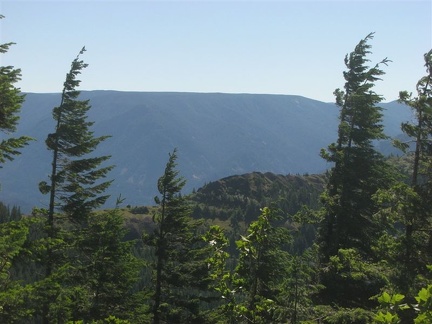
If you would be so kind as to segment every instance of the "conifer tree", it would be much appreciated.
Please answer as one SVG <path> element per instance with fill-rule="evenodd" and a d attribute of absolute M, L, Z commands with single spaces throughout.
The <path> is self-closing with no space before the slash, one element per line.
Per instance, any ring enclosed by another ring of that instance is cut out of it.
<path fill-rule="evenodd" d="M 24 248 L 29 232 L 29 222 L 13 220 L 4 223 L 0 221 L 0 323 L 14 323 L 22 321 L 31 316 L 32 312 L 31 306 L 28 305 L 29 297 L 31 289 L 30 285 L 23 284 L 11 275 L 11 271 L 16 260 Z"/>
<path fill-rule="evenodd" d="M 418 281 L 419 275 L 427 275 L 427 265 L 432 264 L 432 146 L 432 50 L 424 55 L 427 74 L 419 80 L 416 87 L 418 95 L 414 97 L 406 91 L 401 91 L 399 95 L 399 101 L 410 107 L 414 113 L 415 121 L 402 123 L 402 130 L 409 138 L 407 142 L 395 141 L 397 147 L 401 148 L 406 154 L 405 158 L 410 162 L 410 179 L 406 182 L 402 180 L 387 190 L 382 190 L 377 194 L 376 199 L 383 207 L 380 212 L 380 216 L 391 220 L 389 230 L 393 235 L 387 239 L 397 248 L 386 252 L 388 261 L 395 265 L 393 283 L 396 287 L 398 293 L 402 293 L 406 298 L 407 302 L 414 302 L 414 296 L 422 283 Z M 412 308 L 411 310 L 400 313 L 403 321 L 412 322 L 415 314 Z"/>
<path fill-rule="evenodd" d="M 75 275 L 74 279 L 82 288 L 82 305 L 76 305 L 75 320 L 81 319 L 86 321 L 95 320 L 102 320 L 111 316 L 115 316 L 119 318 L 125 318 L 128 310 L 126 308 L 131 297 L 132 286 L 137 281 L 140 263 L 132 253 L 132 247 L 136 241 L 123 241 L 127 230 L 124 225 L 124 218 L 117 204 L 117 208 L 104 212 L 94 213 L 89 217 L 88 226 L 75 233 L 78 237 L 77 248 L 78 261 L 74 271 Z"/>
<path fill-rule="evenodd" d="M 48 149 L 52 151 L 52 167 L 49 184 L 45 182 L 40 182 L 40 189 L 42 193 L 49 193 L 50 197 L 48 213 L 48 224 L 53 227 L 55 211 L 62 211 L 71 222 L 78 223 L 85 220 L 91 210 L 100 206 L 106 201 L 108 195 L 101 195 L 112 181 L 98 182 L 101 178 L 104 178 L 113 166 L 99 167 L 102 163 L 110 158 L 109 156 L 95 157 L 88 157 L 102 141 L 106 140 L 109 136 L 95 137 L 90 128 L 94 123 L 87 121 L 87 112 L 91 107 L 88 100 L 77 100 L 81 92 L 76 89 L 80 83 L 76 78 L 87 65 L 79 58 L 85 51 L 84 47 L 73 61 L 69 72 L 66 76 L 60 104 L 53 109 L 53 117 L 56 122 L 55 132 L 48 135 L 46 142 Z"/>
<path fill-rule="evenodd" d="M 371 68 L 366 65 L 369 60 L 365 57 L 371 53 L 368 41 L 374 37 L 370 34 L 359 42 L 354 51 L 345 57 L 345 64 L 348 70 L 344 72 L 345 83 L 344 90 L 336 89 L 334 93 L 336 97 L 336 103 L 340 110 L 338 134 L 337 142 L 330 145 L 327 150 L 322 149 L 321 154 L 324 159 L 334 163 L 328 183 L 326 192 L 322 199 L 325 207 L 319 240 L 321 245 L 321 254 L 324 261 L 328 261 L 331 255 L 337 255 L 339 248 L 356 248 L 366 255 L 370 253 L 371 240 L 376 234 L 377 229 L 372 219 L 372 215 L 377 210 L 371 198 L 374 193 L 388 182 L 388 175 L 387 166 L 382 155 L 374 149 L 374 141 L 387 138 L 383 132 L 382 117 L 382 108 L 376 105 L 384 99 L 373 91 L 374 84 L 384 72 L 378 67 L 382 64 L 388 64 L 387 58 Z"/>
<path fill-rule="evenodd" d="M 382 109 L 377 105 L 384 99 L 373 90 L 374 85 L 384 73 L 380 68 L 382 64 L 386 65 L 390 60 L 385 59 L 372 67 L 367 66 L 371 46 L 367 42 L 374 37 L 370 34 L 358 43 L 353 52 L 345 56 L 345 64 L 348 70 L 344 72 L 345 85 L 344 90 L 336 89 L 334 93 L 336 97 L 336 103 L 340 110 L 338 134 L 337 141 L 321 152 L 322 157 L 335 165 L 331 170 L 326 190 L 322 197 L 323 206 L 318 241 L 320 248 L 319 253 L 322 265 L 321 275 L 322 283 L 327 287 L 321 293 L 326 303 L 339 303 L 345 307 L 362 306 L 357 300 L 362 300 L 368 303 L 368 298 L 378 292 L 384 280 L 378 270 L 371 269 L 365 277 L 359 278 L 341 276 L 332 264 L 339 263 L 342 254 L 345 264 L 358 264 L 363 261 L 372 262 L 374 255 L 373 247 L 385 228 L 375 221 L 374 215 L 380 208 L 372 197 L 379 188 L 388 188 L 393 180 L 391 170 L 384 158 L 374 147 L 374 141 L 385 139 L 382 122 Z M 354 260 L 347 260 L 352 256 Z"/>
<path fill-rule="evenodd" d="M 405 226 L 404 251 L 405 272 L 411 273 L 411 281 L 419 270 L 432 262 L 432 255 L 431 251 L 432 245 L 432 177 L 432 49 L 424 57 L 427 74 L 419 80 L 416 87 L 417 91 L 417 97 L 414 97 L 406 91 L 401 91 L 399 95 L 399 101 L 407 105 L 412 108 L 416 121 L 416 125 L 408 122 L 402 124 L 402 129 L 413 141 L 414 150 L 410 154 L 409 149 L 409 143 L 405 143 L 404 148 L 407 153 L 413 157 L 412 167 L 411 184 L 410 184 L 416 195 L 410 206 L 410 210 L 405 209 L 403 222 Z M 409 292 L 403 291 L 404 295 Z"/>
<path fill-rule="evenodd" d="M 0 66 L 0 129 L 1 133 L 0 142 L 0 166 L 6 162 L 13 160 L 16 155 L 20 154 L 19 149 L 23 148 L 32 139 L 26 136 L 14 137 L 8 137 L 8 135 L 16 131 L 17 126 L 19 119 L 18 115 L 25 98 L 21 93 L 20 89 L 14 86 L 21 78 L 21 69 L 16 69 L 12 66 Z M 0 54 L 5 54 L 14 43 L 5 43 L 0 45 Z M 4 18 L 4 16 L 0 15 L 0 19 Z"/>
<path fill-rule="evenodd" d="M 22 284 L 11 276 L 11 271 L 15 261 L 22 251 L 29 232 L 29 222 L 21 220 L 21 215 L 19 207 L 13 206 L 12 211 L 2 203 L 0 203 L 0 322 L 5 323 L 12 323 L 26 318 L 31 312 L 27 304 L 27 299 L 29 292 L 29 287 Z M 17 69 L 12 66 L 0 66 L 0 168 L 8 161 L 12 161 L 16 155 L 20 155 L 20 149 L 27 145 L 31 138 L 26 136 L 15 137 L 11 137 L 12 133 L 16 132 L 19 119 L 20 110 L 25 97 L 15 85 L 21 78 L 21 70 Z M 8 43 L 0 44 L 0 54 L 5 54 L 14 43 L 10 42 Z M 0 20 L 5 17 L 0 15 Z"/>
<path fill-rule="evenodd" d="M 70 70 L 66 76 L 59 106 L 53 109 L 53 117 L 56 123 L 54 133 L 49 134 L 46 140 L 46 145 L 52 153 L 52 165 L 49 183 L 42 181 L 39 185 L 40 191 L 45 194 L 49 194 L 49 204 L 48 209 L 43 211 L 47 218 L 46 235 L 46 257 L 44 263 L 46 267 L 46 279 L 38 283 L 39 289 L 43 292 L 39 295 L 43 300 L 43 322 L 48 323 L 56 317 L 64 317 L 70 314 L 70 298 L 66 292 L 62 292 L 54 287 L 62 287 L 61 282 L 67 278 L 70 264 L 66 257 L 72 254 L 67 250 L 73 247 L 73 238 L 68 230 L 68 237 L 61 233 L 65 223 L 69 223 L 69 231 L 75 226 L 79 227 L 86 224 L 91 211 L 100 206 L 105 202 L 108 196 L 102 194 L 112 181 L 101 181 L 113 167 L 100 165 L 108 160 L 109 156 L 96 157 L 91 155 L 99 143 L 105 140 L 107 136 L 95 137 L 90 129 L 94 122 L 87 121 L 87 113 L 90 108 L 89 100 L 78 100 L 80 93 L 77 89 L 81 81 L 76 78 L 87 65 L 80 58 L 86 49 L 84 47 L 72 62 Z"/>
<path fill-rule="evenodd" d="M 181 196 L 181 191 L 185 184 L 185 180 L 181 177 L 176 169 L 177 149 L 171 153 L 163 175 L 158 181 L 158 190 L 161 196 L 154 198 L 159 207 L 153 218 L 156 228 L 153 234 L 145 240 L 155 248 L 155 261 L 154 281 L 155 287 L 153 297 L 153 305 L 152 309 L 153 323 L 172 322 L 198 323 L 203 322 L 199 308 L 200 300 L 198 296 L 200 290 L 206 287 L 205 280 L 207 276 L 207 271 L 205 250 L 201 248 L 204 243 L 196 232 L 198 223 L 191 218 L 192 211 L 187 197 Z"/>

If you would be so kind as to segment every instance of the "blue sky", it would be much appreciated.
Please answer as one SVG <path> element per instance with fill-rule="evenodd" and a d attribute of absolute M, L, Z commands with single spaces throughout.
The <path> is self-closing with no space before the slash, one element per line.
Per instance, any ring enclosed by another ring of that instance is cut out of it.
<path fill-rule="evenodd" d="M 0 13 L 7 17 L 0 22 L 0 42 L 17 42 L 6 55 L 2 55 L 2 65 L 12 65 L 22 69 L 22 81 L 18 84 L 25 92 L 60 92 L 71 62 L 84 44 L 88 50 L 82 58 L 90 65 L 81 76 L 81 90 L 107 89 L 127 91 L 172 91 L 285 94 L 299 95 L 323 101 L 334 102 L 333 91 L 343 85 L 344 56 L 368 33 L 376 32 L 372 44 L 371 66 L 386 57 L 393 61 L 385 70 L 386 74 L 374 90 L 389 101 L 396 99 L 400 90 L 414 91 L 416 82 L 425 74 L 423 54 L 432 48 L 432 1 L 307 1 L 99 1 L 95 0 L 79 1 L 42 1 L 0 0 Z"/>

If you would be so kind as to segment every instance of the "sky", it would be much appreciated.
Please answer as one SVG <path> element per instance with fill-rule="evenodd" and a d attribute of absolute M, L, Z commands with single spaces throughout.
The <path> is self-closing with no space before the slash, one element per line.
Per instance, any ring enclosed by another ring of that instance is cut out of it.
<path fill-rule="evenodd" d="M 423 55 L 432 49 L 432 1 L 397 1 L 393 0 L 333 1 L 304 0 L 300 1 L 139 1 L 65 0 L 45 1 L 0 0 L 0 12 L 5 18 L 0 21 L 0 43 L 14 42 L 8 53 L 0 55 L 1 65 L 12 65 L 22 70 L 22 79 L 17 85 L 25 92 L 61 92 L 64 80 L 72 61 L 84 45 L 87 50 L 81 58 L 90 65 L 80 75 L 82 90 L 158 91 L 247 93 L 298 95 L 326 102 L 334 102 L 333 90 L 344 87 L 344 55 L 354 50 L 355 45 L 373 31 L 375 37 L 369 42 L 371 46 L 370 67 L 388 57 L 392 62 L 382 68 L 386 73 L 373 89 L 388 101 L 396 100 L 400 90 L 415 91 L 416 82 L 426 74 Z"/>

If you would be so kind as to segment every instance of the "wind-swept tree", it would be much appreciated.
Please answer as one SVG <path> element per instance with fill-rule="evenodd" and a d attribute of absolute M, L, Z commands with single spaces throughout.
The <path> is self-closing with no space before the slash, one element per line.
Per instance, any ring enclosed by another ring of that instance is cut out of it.
<path fill-rule="evenodd" d="M 45 284 L 41 282 L 42 291 L 48 288 L 49 292 L 44 302 L 43 317 L 44 323 L 49 323 L 50 306 L 54 311 L 56 298 L 70 298 L 61 295 L 49 281 L 53 273 L 56 281 L 68 274 L 66 252 L 72 245 L 71 241 L 66 241 L 61 232 L 60 222 L 67 222 L 71 226 L 85 225 L 92 210 L 102 205 L 109 196 L 103 194 L 112 181 L 102 181 L 113 166 L 101 166 L 110 156 L 96 157 L 92 154 L 98 145 L 108 137 L 106 136 L 95 137 L 91 128 L 93 122 L 87 121 L 87 112 L 91 107 L 88 100 L 78 100 L 80 93 L 77 89 L 81 81 L 76 78 L 87 65 L 80 58 L 86 49 L 84 47 L 72 62 L 70 70 L 66 76 L 59 106 L 53 109 L 53 117 L 56 123 L 54 133 L 49 134 L 45 143 L 52 154 L 52 165 L 49 183 L 42 181 L 39 186 L 41 192 L 49 195 L 49 207 L 45 212 L 47 219 L 46 233 L 47 237 L 47 253 L 45 262 L 46 270 Z M 56 307 L 57 316 L 63 317 L 68 308 L 60 310 Z M 69 230 L 74 228 L 69 226 Z"/>
<path fill-rule="evenodd" d="M 7 137 L 16 130 L 19 119 L 18 115 L 25 98 L 21 93 L 20 89 L 14 86 L 21 78 L 21 69 L 17 69 L 12 66 L 0 66 L 0 136 L 0 166 L 6 162 L 13 160 L 16 155 L 20 154 L 19 149 L 23 148 L 32 139 L 26 136 L 14 137 Z M 14 43 L 8 43 L 0 44 L 0 54 L 5 54 Z M 0 19 L 4 19 L 4 16 L 0 15 Z"/>
<path fill-rule="evenodd" d="M 374 219 L 374 214 L 378 211 L 379 207 L 372 197 L 378 189 L 388 187 L 392 179 L 390 169 L 383 156 L 374 147 L 374 141 L 385 139 L 382 122 L 382 109 L 378 105 L 384 98 L 373 91 L 374 83 L 385 73 L 379 68 L 390 61 L 386 58 L 371 68 L 367 64 L 371 46 L 367 42 L 373 38 L 372 33 L 359 42 L 354 51 L 345 57 L 345 63 L 347 70 L 343 73 L 345 81 L 344 90 L 336 89 L 334 93 L 336 97 L 336 103 L 340 110 L 339 120 L 338 137 L 336 142 L 329 145 L 328 149 L 321 152 L 322 157 L 328 161 L 334 163 L 325 192 L 322 197 L 323 207 L 322 211 L 323 215 L 318 240 L 320 247 L 319 251 L 323 269 L 328 269 L 328 264 L 340 255 L 340 250 L 351 249 L 356 251 L 348 255 L 360 256 L 360 260 L 373 258 L 373 248 L 374 244 L 381 234 L 383 229 Z M 350 306 L 350 301 L 354 301 L 353 296 L 359 297 L 360 291 L 355 292 L 348 289 L 349 285 L 339 282 L 337 274 L 323 271 L 322 276 L 323 283 L 326 287 L 323 292 L 326 297 L 341 303 L 345 306 Z M 368 299 L 382 282 L 378 277 L 376 282 L 370 278 L 364 278 L 374 284 L 362 285 L 359 281 L 353 289 L 369 287 L 362 298 Z"/>
<path fill-rule="evenodd" d="M 80 83 L 76 78 L 87 65 L 78 57 L 86 51 L 84 47 L 73 61 L 65 82 L 59 106 L 53 109 L 53 117 L 56 122 L 55 132 L 48 135 L 46 142 L 48 148 L 52 153 L 52 167 L 49 185 L 46 181 L 40 183 L 41 193 L 49 193 L 50 197 L 48 213 L 49 226 L 53 226 L 55 211 L 61 211 L 73 224 L 85 221 L 90 211 L 102 205 L 109 196 L 101 195 L 111 183 L 111 181 L 99 182 L 111 170 L 113 166 L 101 167 L 102 163 L 110 158 L 109 156 L 93 157 L 88 157 L 102 141 L 106 140 L 109 136 L 95 137 L 90 128 L 94 123 L 87 121 L 87 112 L 91 107 L 88 100 L 79 100 L 80 91 L 76 90 Z"/>

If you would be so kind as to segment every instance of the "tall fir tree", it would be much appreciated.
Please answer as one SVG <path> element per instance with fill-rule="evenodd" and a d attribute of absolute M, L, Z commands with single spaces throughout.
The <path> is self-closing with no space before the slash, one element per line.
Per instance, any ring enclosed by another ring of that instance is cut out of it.
<path fill-rule="evenodd" d="M 371 46 L 367 43 L 374 37 L 372 33 L 359 42 L 354 51 L 345 57 L 345 64 L 348 70 L 343 73 L 345 81 L 344 90 L 336 89 L 334 93 L 336 97 L 336 103 L 340 110 L 338 136 L 336 143 L 330 144 L 327 150 L 322 149 L 321 154 L 324 159 L 335 164 L 331 170 L 326 190 L 322 196 L 323 207 L 318 239 L 320 257 L 323 269 L 331 269 L 331 263 L 340 256 L 341 251 L 348 251 L 344 256 L 355 256 L 356 260 L 348 261 L 365 260 L 373 261 L 374 254 L 373 246 L 382 233 L 384 228 L 376 221 L 374 215 L 380 207 L 372 198 L 379 188 L 387 188 L 393 180 L 391 170 L 383 155 L 376 151 L 374 145 L 375 141 L 387 138 L 383 131 L 382 118 L 382 109 L 378 105 L 384 98 L 373 91 L 374 84 L 384 73 L 380 68 L 381 64 L 386 64 L 390 61 L 386 58 L 371 68 L 367 65 Z M 364 278 L 374 283 L 362 286 L 361 281 L 354 280 L 351 285 L 338 276 L 337 273 L 321 271 L 323 283 L 326 287 L 322 293 L 329 302 L 339 302 L 347 306 L 361 306 L 355 301 L 362 292 L 367 300 L 382 284 L 382 278 Z M 369 288 L 361 291 L 360 287 Z M 358 289 L 357 293 L 351 289 Z"/>
<path fill-rule="evenodd" d="M 18 115 L 21 109 L 22 104 L 25 100 L 25 96 L 21 94 L 21 90 L 14 85 L 21 79 L 21 69 L 17 69 L 12 66 L 0 66 L 0 136 L 0 168 L 7 161 L 12 161 L 16 155 L 20 154 L 20 149 L 27 145 L 31 138 L 27 136 L 13 137 L 7 137 L 16 131 L 19 119 Z M 5 54 L 14 43 L 8 43 L 0 44 L 0 54 Z M 0 15 L 0 19 L 4 19 L 4 16 Z"/>
<path fill-rule="evenodd" d="M 69 303 L 68 293 L 63 293 L 52 287 L 62 287 L 60 283 L 68 274 L 69 263 L 66 257 L 72 255 L 70 251 L 73 245 L 73 236 L 69 234 L 71 229 L 86 225 L 91 211 L 100 206 L 105 202 L 108 196 L 103 194 L 112 181 L 102 181 L 113 167 L 101 166 L 110 156 L 95 157 L 91 155 L 99 144 L 109 136 L 95 137 L 91 129 L 93 122 L 87 121 L 87 112 L 91 107 L 88 100 L 78 100 L 80 93 L 77 89 L 81 81 L 76 78 L 87 65 L 79 58 L 85 51 L 84 47 L 72 62 L 70 70 L 66 76 L 59 106 L 53 109 L 53 117 L 56 123 L 54 133 L 49 134 L 45 143 L 52 154 L 52 165 L 49 183 L 42 181 L 39 185 L 40 191 L 45 194 L 49 194 L 49 208 L 43 211 L 47 218 L 46 235 L 46 256 L 45 260 L 46 272 L 45 280 L 39 284 L 44 299 L 42 312 L 43 322 L 48 323 L 56 318 L 65 317 L 70 305 L 62 306 L 57 305 L 55 301 L 65 300 Z M 61 232 L 65 224 L 69 224 L 69 232 Z"/>
<path fill-rule="evenodd" d="M 32 313 L 28 305 L 28 298 L 30 286 L 23 284 L 12 275 L 12 270 L 16 259 L 22 253 L 29 231 L 29 222 L 21 219 L 21 214 L 18 207 L 13 206 L 12 211 L 2 203 L 0 203 L 0 322 L 5 323 L 10 323 L 22 321 Z M 21 78 L 21 70 L 10 66 L 0 66 L 0 168 L 8 161 L 12 161 L 16 156 L 20 154 L 20 150 L 29 143 L 32 139 L 27 136 L 12 137 L 11 134 L 16 132 L 19 120 L 19 114 L 25 97 L 15 85 Z M 6 54 L 14 43 L 13 42 L 0 44 L 0 54 Z M 5 17 L 0 14 L 0 20 Z"/>
<path fill-rule="evenodd" d="M 101 164 L 110 158 L 110 156 L 88 157 L 102 141 L 106 140 L 109 136 L 95 137 L 90 128 L 94 123 L 87 121 L 87 113 L 91 107 L 88 100 L 77 100 L 81 92 L 76 89 L 80 83 L 76 78 L 87 65 L 79 58 L 85 51 L 84 47 L 73 61 L 69 72 L 64 83 L 60 105 L 53 109 L 53 117 L 56 122 L 55 132 L 48 135 L 46 142 L 47 147 L 52 153 L 52 167 L 49 185 L 46 181 L 39 184 L 41 192 L 50 194 L 48 217 L 49 226 L 53 226 L 55 211 L 61 211 L 71 221 L 75 223 L 85 221 L 90 211 L 102 205 L 109 196 L 101 195 L 110 185 L 111 181 L 100 182 L 113 167 L 111 166 L 101 167 Z"/>
<path fill-rule="evenodd" d="M 382 117 L 382 108 L 376 105 L 381 102 L 383 98 L 372 90 L 374 84 L 384 72 L 378 67 L 382 64 L 387 64 L 389 60 L 385 59 L 370 69 L 366 64 L 369 60 L 365 57 L 371 53 L 368 41 L 373 38 L 373 34 L 369 34 L 366 38 L 362 39 L 351 53 L 345 57 L 345 64 L 348 70 L 344 72 L 345 83 L 344 90 L 335 89 L 336 103 L 340 109 L 338 136 L 337 142 L 329 145 L 328 149 L 321 152 L 322 157 L 328 161 L 334 163 L 323 199 L 325 216 L 321 224 L 321 230 L 319 238 L 323 260 L 328 261 L 331 255 L 336 255 L 340 248 L 358 248 L 362 253 L 370 254 L 370 241 L 376 234 L 377 228 L 372 220 L 372 216 L 376 208 L 371 198 L 374 193 L 388 182 L 388 168 L 383 156 L 374 147 L 374 141 L 387 138 L 383 132 Z"/>
<path fill-rule="evenodd" d="M 153 304 L 152 311 L 153 323 L 197 323 L 204 322 L 199 308 L 200 304 L 199 292 L 206 287 L 207 271 L 206 257 L 202 239 L 197 234 L 197 228 L 198 222 L 192 219 L 190 203 L 187 197 L 181 195 L 181 191 L 185 184 L 185 179 L 181 177 L 176 169 L 177 149 L 171 153 L 163 175 L 158 181 L 158 190 L 161 197 L 155 197 L 155 201 L 158 205 L 158 209 L 153 218 L 156 228 L 153 234 L 146 239 L 147 243 L 155 248 L 154 283 Z"/>

